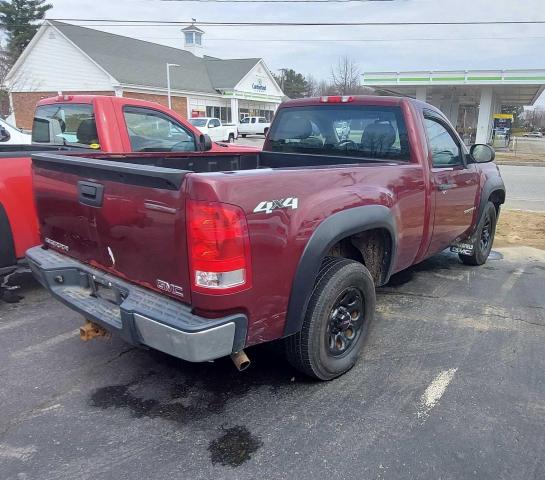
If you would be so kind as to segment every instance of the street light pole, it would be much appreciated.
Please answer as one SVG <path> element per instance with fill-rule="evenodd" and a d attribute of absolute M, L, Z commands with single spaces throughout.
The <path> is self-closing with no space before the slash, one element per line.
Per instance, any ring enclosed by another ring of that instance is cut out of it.
<path fill-rule="evenodd" d="M 167 86 L 168 107 L 170 109 L 172 109 L 171 98 L 171 92 L 170 73 L 170 67 L 178 67 L 181 65 L 169 63 L 166 63 Z"/>

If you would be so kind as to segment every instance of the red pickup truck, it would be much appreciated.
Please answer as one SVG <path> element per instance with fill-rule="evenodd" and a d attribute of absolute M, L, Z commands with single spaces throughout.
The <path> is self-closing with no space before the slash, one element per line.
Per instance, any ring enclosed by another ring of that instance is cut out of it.
<path fill-rule="evenodd" d="M 490 146 L 474 144 L 469 152 L 444 115 L 432 106 L 409 98 L 379 97 L 324 97 L 289 101 L 280 106 L 261 152 L 234 156 L 212 152 L 196 160 L 191 155 L 153 154 L 110 157 L 89 154 L 76 158 L 53 154 L 33 155 L 34 190 L 44 245 L 30 249 L 26 256 L 37 279 L 57 298 L 100 327 L 117 332 L 131 344 L 145 345 L 189 361 L 204 361 L 231 355 L 237 364 L 248 364 L 243 348 L 284 337 L 287 358 L 296 368 L 317 379 L 330 380 L 351 368 L 357 359 L 374 316 L 376 286 L 387 284 L 391 275 L 450 247 L 469 265 L 483 265 L 491 249 L 500 208 L 505 199 L 505 189 Z"/>
<path fill-rule="evenodd" d="M 36 108 L 32 134 L 32 145 L 10 145 L 0 146 L 0 267 L 0 285 L 3 277 L 16 269 L 18 260 L 23 258 L 27 249 L 40 243 L 37 222 L 32 195 L 30 168 L 31 164 L 30 155 L 34 152 L 68 151 L 72 154 L 96 150 L 103 152 L 181 151 L 242 152 L 255 149 L 244 147 L 211 143 L 209 139 L 188 122 L 171 110 L 156 103 L 127 98 L 104 96 L 61 96 L 41 100 Z"/>

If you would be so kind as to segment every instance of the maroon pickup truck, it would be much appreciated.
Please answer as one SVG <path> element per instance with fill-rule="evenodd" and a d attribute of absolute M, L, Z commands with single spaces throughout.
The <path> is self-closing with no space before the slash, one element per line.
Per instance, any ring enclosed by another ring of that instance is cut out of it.
<path fill-rule="evenodd" d="M 30 249 L 26 255 L 37 279 L 57 298 L 101 328 L 117 332 L 129 343 L 151 347 L 189 361 L 207 361 L 231 354 L 237 365 L 247 365 L 244 347 L 283 338 L 287 357 L 296 368 L 317 379 L 330 380 L 353 367 L 375 314 L 375 287 L 388 283 L 390 276 L 449 247 L 468 265 L 482 265 L 488 258 L 505 189 L 490 146 L 474 145 L 469 152 L 440 110 L 409 98 L 379 97 L 324 97 L 289 101 L 280 106 L 261 152 L 238 153 L 174 154 L 85 155 L 71 158 L 56 154 L 33 154 L 33 181 L 43 246 Z"/>

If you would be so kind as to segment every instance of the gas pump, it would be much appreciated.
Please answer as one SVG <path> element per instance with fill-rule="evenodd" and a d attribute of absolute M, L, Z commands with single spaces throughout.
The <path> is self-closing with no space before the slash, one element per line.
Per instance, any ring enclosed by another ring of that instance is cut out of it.
<path fill-rule="evenodd" d="M 509 146 L 511 135 L 511 131 L 513 120 L 514 118 L 512 114 L 494 114 L 493 139 L 493 146 L 505 148 Z"/>

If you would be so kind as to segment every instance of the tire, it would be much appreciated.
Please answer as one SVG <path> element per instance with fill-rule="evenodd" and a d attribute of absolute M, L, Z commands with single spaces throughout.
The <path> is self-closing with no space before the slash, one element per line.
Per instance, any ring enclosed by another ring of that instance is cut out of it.
<path fill-rule="evenodd" d="M 263 135 L 266 136 L 269 130 L 269 128 L 265 128 L 264 131 Z"/>
<path fill-rule="evenodd" d="M 8 215 L 2 204 L 0 202 L 0 239 L 2 239 L 0 242 L 0 268 L 9 267 L 16 265 L 17 261 L 14 236 L 8 216 Z"/>
<path fill-rule="evenodd" d="M 322 380 L 331 380 L 350 370 L 358 359 L 374 317 L 376 299 L 374 282 L 368 270 L 359 262 L 337 257 L 326 257 L 318 274 L 305 316 L 301 331 L 285 339 L 285 352 L 287 360 L 299 371 L 315 379 Z M 357 302 L 358 294 L 361 301 Z"/>
<path fill-rule="evenodd" d="M 473 244 L 473 255 L 467 255 L 459 254 L 459 257 L 462 262 L 467 265 L 476 266 L 482 265 L 486 262 L 492 248 L 494 239 L 497 220 L 497 216 L 496 209 L 493 203 L 488 202 L 485 208 L 481 219 L 475 233 L 475 240 Z"/>
<path fill-rule="evenodd" d="M 247 135 L 245 134 L 241 134 L 242 138 L 246 138 Z"/>
<path fill-rule="evenodd" d="M 229 134 L 228 139 L 228 143 L 233 143 L 235 142 L 235 138 L 233 133 Z"/>

